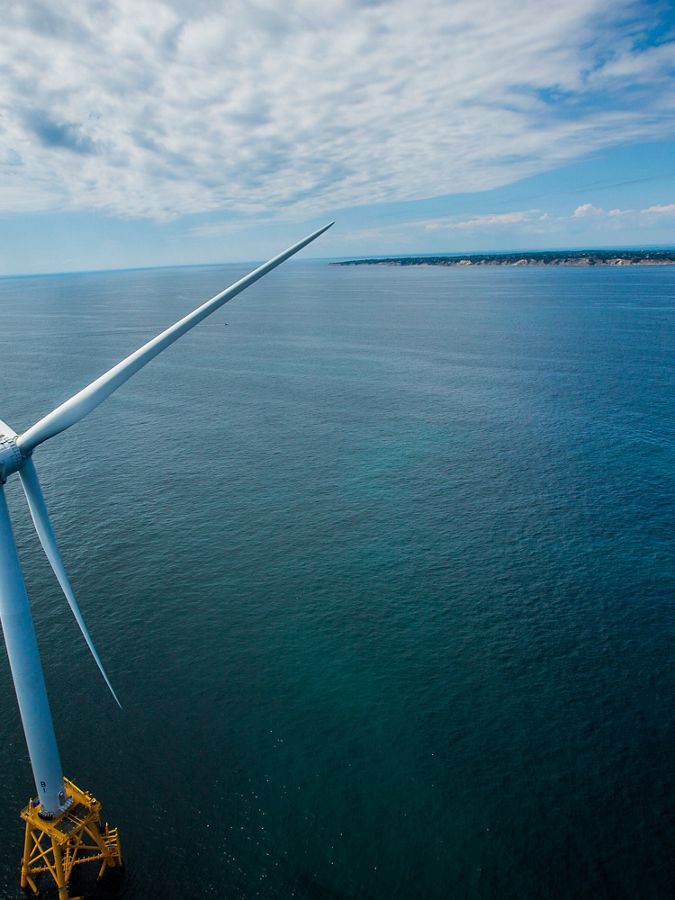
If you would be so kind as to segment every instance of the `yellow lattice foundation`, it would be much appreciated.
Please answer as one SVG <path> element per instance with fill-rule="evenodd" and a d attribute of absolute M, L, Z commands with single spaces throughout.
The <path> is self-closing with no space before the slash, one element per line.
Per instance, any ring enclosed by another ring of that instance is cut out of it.
<path fill-rule="evenodd" d="M 81 900 L 81 898 L 70 898 L 68 885 L 74 866 L 100 860 L 99 879 L 108 868 L 122 867 L 121 848 L 117 829 L 110 829 L 107 823 L 101 828 L 101 803 L 65 778 L 66 792 L 73 800 L 72 805 L 61 815 L 50 820 L 40 818 L 38 801 L 31 801 L 21 814 L 25 822 L 25 837 L 21 873 L 21 888 L 32 890 L 35 895 L 39 895 L 39 889 L 36 879 L 44 873 L 52 878 L 58 889 L 59 900 Z"/>

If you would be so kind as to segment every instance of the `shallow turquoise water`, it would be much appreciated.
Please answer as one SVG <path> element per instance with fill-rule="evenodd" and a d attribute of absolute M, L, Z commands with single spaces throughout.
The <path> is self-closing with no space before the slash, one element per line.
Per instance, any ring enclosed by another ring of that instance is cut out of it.
<path fill-rule="evenodd" d="M 8 490 L 37 623 L 66 773 L 96 794 L 121 832 L 127 864 L 124 880 L 103 885 L 96 895 L 124 898 L 203 896 L 242 898 L 667 898 L 675 876 L 673 470 L 673 321 L 675 269 L 359 269 L 300 264 L 279 269 L 166 352 L 81 424 L 35 453 L 60 546 L 88 624 L 125 708 L 120 714 L 109 697 L 35 541 L 17 483 Z M 19 431 L 243 270 L 233 266 L 0 280 L 0 415 Z M 31 779 L 4 653 L 0 662 L 0 765 L 5 789 L 0 807 L 0 896 L 15 897 L 21 837 L 17 814 L 31 790 Z"/>

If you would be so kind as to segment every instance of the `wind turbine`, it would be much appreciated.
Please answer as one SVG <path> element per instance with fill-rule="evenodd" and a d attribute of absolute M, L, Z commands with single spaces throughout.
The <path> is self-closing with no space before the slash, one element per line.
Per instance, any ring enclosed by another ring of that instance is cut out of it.
<path fill-rule="evenodd" d="M 17 553 L 4 492 L 4 483 L 14 472 L 19 475 L 39 539 L 84 638 L 109 689 L 119 706 L 119 701 L 91 639 L 71 587 L 54 536 L 32 456 L 39 445 L 80 421 L 159 353 L 216 310 L 332 227 L 331 222 L 265 263 L 185 316 L 71 397 L 20 435 L 0 420 L 0 618 L 38 797 L 21 812 L 26 826 L 21 885 L 39 893 L 34 878 L 39 872 L 49 872 L 57 883 L 60 900 L 68 898 L 68 882 L 73 865 L 93 859 L 102 860 L 99 877 L 107 867 L 122 864 L 117 829 L 99 831 L 100 803 L 64 778 L 45 685 L 29 603 Z"/>

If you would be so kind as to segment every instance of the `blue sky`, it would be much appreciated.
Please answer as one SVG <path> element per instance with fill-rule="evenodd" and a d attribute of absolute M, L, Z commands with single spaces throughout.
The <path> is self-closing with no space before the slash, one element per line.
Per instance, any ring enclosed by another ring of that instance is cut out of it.
<path fill-rule="evenodd" d="M 0 274 L 254 260 L 270 255 L 325 221 L 338 223 L 307 255 L 336 256 L 500 250 L 555 247 L 675 245 L 675 13 L 671 2 L 576 0 L 547 4 L 532 0 L 330 0 L 281 3 L 196 0 L 83 0 L 74 4 L 27 0 L 4 6 L 0 32 Z"/>

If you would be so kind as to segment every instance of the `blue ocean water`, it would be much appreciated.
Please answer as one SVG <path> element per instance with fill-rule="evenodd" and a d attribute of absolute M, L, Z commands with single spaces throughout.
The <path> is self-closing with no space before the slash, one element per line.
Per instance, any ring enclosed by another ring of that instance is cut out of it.
<path fill-rule="evenodd" d="M 34 610 L 65 772 L 102 800 L 107 818 L 120 827 L 127 871 L 93 891 L 92 897 L 364 898 L 671 898 L 675 881 L 675 820 L 673 392 L 675 269 L 400 269 L 288 264 L 245 293 L 167 351 L 82 423 L 40 448 L 35 457 L 62 552 L 89 627 L 125 709 L 121 713 L 107 694 L 37 543 L 15 478 L 7 490 Z M 243 273 L 245 266 L 223 266 L 0 280 L 0 415 L 19 432 L 145 340 Z M 18 898 L 19 810 L 33 790 L 4 652 L 0 659 L 0 772 L 0 896 Z"/>

